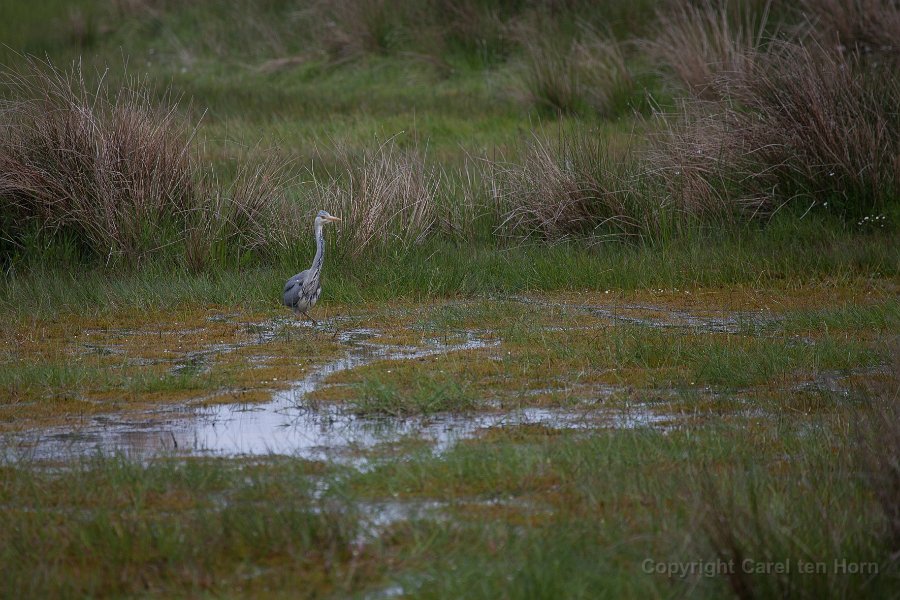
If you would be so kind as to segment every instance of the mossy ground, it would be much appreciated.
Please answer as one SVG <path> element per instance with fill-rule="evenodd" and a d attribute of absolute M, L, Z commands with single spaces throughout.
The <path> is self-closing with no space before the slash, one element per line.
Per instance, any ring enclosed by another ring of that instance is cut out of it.
<path fill-rule="evenodd" d="M 327 377 L 307 401 L 314 407 L 333 402 L 356 411 L 405 418 L 418 412 L 488 411 L 554 406 L 586 411 L 640 405 L 673 420 L 620 430 L 600 420 L 576 430 L 544 423 L 484 427 L 440 454 L 415 434 L 352 452 L 366 468 L 277 456 L 250 459 L 160 458 L 143 464 L 115 458 L 83 458 L 61 464 L 62 470 L 21 461 L 4 464 L 0 500 L 5 507 L 0 537 L 6 595 L 113 595 L 170 594 L 347 596 L 394 588 L 416 597 L 593 596 L 599 589 L 627 595 L 697 593 L 715 598 L 730 590 L 727 577 L 671 578 L 642 569 L 643 561 L 715 560 L 717 528 L 734 533 L 737 551 L 753 559 L 850 560 L 877 566 L 874 578 L 842 574 L 745 576 L 760 594 L 789 587 L 805 594 L 885 593 L 896 588 L 896 565 L 887 558 L 884 518 L 865 480 L 854 476 L 861 416 L 896 398 L 898 310 L 894 282 L 885 279 L 850 288 L 825 284 L 781 290 L 740 288 L 598 293 L 567 292 L 491 298 L 327 307 L 328 320 L 314 328 L 279 313 L 218 306 L 183 308 L 176 312 L 123 310 L 95 316 L 20 319 L 4 329 L 3 426 L 6 432 L 64 424 L 73 430 L 97 413 L 136 414 L 161 405 L 261 402 L 349 350 L 339 333 L 361 327 L 372 331 L 366 343 L 389 348 L 423 348 L 459 343 L 474 335 L 492 344 L 411 359 L 377 361 Z M 725 506 L 735 521 L 716 525 L 715 516 Z"/>
<path fill-rule="evenodd" d="M 487 410 L 510 406 L 567 404 L 602 394 L 606 400 L 626 400 L 664 390 L 703 395 L 711 391 L 756 395 L 815 385 L 824 377 L 851 384 L 887 375 L 877 372 L 895 350 L 898 312 L 894 282 L 885 279 L 849 288 L 824 284 L 785 290 L 737 288 L 632 292 L 566 292 L 499 298 L 328 307 L 324 324 L 316 328 L 278 311 L 245 311 L 219 306 L 184 308 L 174 311 L 125 309 L 100 315 L 19 318 L 3 330 L 3 357 L 0 380 L 6 400 L 1 408 L 5 430 L 77 420 L 109 411 L 141 411 L 161 403 L 262 402 L 346 351 L 338 334 L 357 328 L 372 330 L 368 343 L 384 348 L 448 347 L 475 335 L 484 347 L 440 352 L 415 359 L 385 359 L 332 375 L 307 400 L 314 402 L 356 402 L 378 388 L 399 402 L 417 395 L 428 405 L 428 394 L 474 395 L 467 408 Z"/>
<path fill-rule="evenodd" d="M 337 354 L 340 346 L 328 336 L 303 327 L 283 314 L 240 313 L 220 307 L 204 307 L 169 312 L 125 310 L 98 316 L 67 315 L 59 318 L 23 320 L 3 330 L 3 355 L 0 380 L 3 389 L 2 422 L 5 429 L 17 429 L 56 422 L 66 423 L 109 411 L 128 411 L 136 414 L 164 403 L 256 402 L 268 400 L 273 391 L 284 388 L 314 365 Z"/>

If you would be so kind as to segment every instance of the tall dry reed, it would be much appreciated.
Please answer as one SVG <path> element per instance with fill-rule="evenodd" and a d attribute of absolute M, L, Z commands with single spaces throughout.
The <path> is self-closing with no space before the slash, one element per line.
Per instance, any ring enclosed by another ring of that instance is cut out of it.
<path fill-rule="evenodd" d="M 720 98 L 721 93 L 716 84 L 723 82 L 722 75 L 739 76 L 751 68 L 763 46 L 763 36 L 768 16 L 768 3 L 760 14 L 741 6 L 734 8 L 724 1 L 705 0 L 699 3 L 677 2 L 667 10 L 661 10 L 657 12 L 658 25 L 654 37 L 645 44 L 651 55 L 668 67 L 693 95 L 708 99 Z"/>
<path fill-rule="evenodd" d="M 97 88 L 88 84 L 79 65 L 67 72 L 30 58 L 21 71 L 3 73 L 3 83 L 8 92 L 0 113 L 0 196 L 4 211 L 17 215 L 17 223 L 36 222 L 48 230 L 70 232 L 96 255 L 133 260 L 171 240 L 169 225 L 194 206 L 197 198 L 196 165 L 190 146 L 192 130 L 171 105 L 154 103 L 145 82 L 132 80 L 113 93 L 103 80 Z"/>
<path fill-rule="evenodd" d="M 424 240 L 434 229 L 437 217 L 436 200 L 442 176 L 439 170 L 427 164 L 425 155 L 416 148 L 406 149 L 399 147 L 394 137 L 376 146 L 357 151 L 344 146 L 337 146 L 333 150 L 335 168 L 325 176 L 317 176 L 305 187 L 304 202 L 309 211 L 323 207 L 341 216 L 343 221 L 336 234 L 340 240 L 340 251 L 358 256 L 373 248 L 407 248 Z"/>
<path fill-rule="evenodd" d="M 829 203 L 833 210 L 852 215 L 870 214 L 895 198 L 900 185 L 900 124 L 895 107 L 900 105 L 900 79 L 888 69 L 871 66 L 857 54 L 833 52 L 814 42 L 774 41 L 741 75 L 730 73 L 717 76 L 715 87 L 724 97 L 713 101 L 687 99 L 680 114 L 669 120 L 652 162 L 681 206 L 690 211 L 715 210 L 770 214 L 789 201 Z"/>
<path fill-rule="evenodd" d="M 0 105 L 0 208 L 3 238 L 19 245 L 28 228 L 37 229 L 46 236 L 66 235 L 83 251 L 108 262 L 136 263 L 153 254 L 182 252 L 191 268 L 203 268 L 211 259 L 231 254 L 268 252 L 285 246 L 294 232 L 286 193 L 287 173 L 279 164 L 263 160 L 258 167 L 239 166 L 236 176 L 223 183 L 198 159 L 193 142 L 195 128 L 182 117 L 174 100 L 167 96 L 159 102 L 146 82 L 131 78 L 114 88 L 104 77 L 92 84 L 78 64 L 67 72 L 35 59 L 27 59 L 22 69 L 1 74 L 6 98 Z"/>

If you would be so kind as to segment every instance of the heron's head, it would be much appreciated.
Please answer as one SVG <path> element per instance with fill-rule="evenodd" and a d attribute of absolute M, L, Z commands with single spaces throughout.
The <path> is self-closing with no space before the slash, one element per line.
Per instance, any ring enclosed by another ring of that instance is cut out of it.
<path fill-rule="evenodd" d="M 326 223 L 333 222 L 337 222 L 341 221 L 341 219 L 332 215 L 324 210 L 320 210 L 317 215 L 315 219 L 315 223 L 316 227 L 319 227 Z"/>

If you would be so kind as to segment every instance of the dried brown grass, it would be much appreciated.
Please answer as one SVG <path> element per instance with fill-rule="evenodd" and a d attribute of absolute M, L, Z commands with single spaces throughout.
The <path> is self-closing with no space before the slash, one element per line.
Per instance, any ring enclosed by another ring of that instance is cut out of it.
<path fill-rule="evenodd" d="M 503 234 L 527 237 L 533 236 L 552 241 L 574 238 L 600 239 L 609 235 L 627 235 L 636 234 L 651 227 L 652 211 L 646 210 L 638 198 L 639 192 L 635 187 L 637 178 L 628 169 L 632 163 L 627 151 L 618 156 L 611 153 L 600 137 L 584 133 L 561 132 L 557 143 L 535 136 L 519 150 L 520 159 L 514 161 L 492 160 L 489 165 L 494 201 L 504 217 L 497 231 Z"/>
<path fill-rule="evenodd" d="M 756 149 L 740 131 L 737 115 L 719 105 L 700 101 L 688 101 L 683 104 L 681 111 L 672 115 L 658 115 L 662 128 L 655 145 L 649 152 L 649 162 L 652 167 L 651 173 L 664 182 L 667 197 L 681 213 L 701 219 L 731 221 L 743 215 L 755 215 L 765 208 L 772 209 L 777 200 L 773 193 L 776 182 L 775 173 L 764 168 L 756 168 Z"/>
<path fill-rule="evenodd" d="M 306 232 L 302 219 L 302 213 L 289 198 L 294 179 L 291 175 L 291 162 L 280 159 L 271 151 L 257 148 L 239 155 L 233 161 L 238 165 L 237 170 L 228 183 L 220 182 L 214 173 L 209 173 L 204 180 L 204 197 L 185 217 L 184 245 L 186 266 L 194 271 L 199 271 L 218 261 L 223 261 L 233 254 L 245 255 L 250 254 L 272 258 L 281 253 L 289 251 Z"/>
<path fill-rule="evenodd" d="M 733 89 L 732 96 L 749 110 L 742 115 L 742 132 L 767 165 L 782 165 L 781 184 L 814 194 L 822 195 L 849 204 L 858 204 L 862 210 L 872 210 L 880 201 L 887 201 L 900 186 L 897 158 L 900 154 L 900 129 L 896 109 L 900 102 L 900 78 L 890 70 L 872 69 L 855 56 L 824 51 L 820 46 L 791 43 L 778 43 L 768 52 L 765 62 L 758 65 Z"/>
<path fill-rule="evenodd" d="M 442 177 L 441 172 L 427 164 L 425 154 L 416 148 L 404 149 L 399 147 L 394 137 L 376 146 L 357 150 L 344 146 L 337 146 L 332 150 L 334 170 L 324 177 L 314 177 L 307 187 L 304 204 L 310 211 L 324 208 L 342 217 L 343 221 L 337 231 L 340 251 L 359 257 L 370 249 L 392 247 L 405 248 L 420 243 L 433 231 L 437 216 L 437 198 Z"/>
<path fill-rule="evenodd" d="M 721 94 L 716 84 L 722 82 L 722 75 L 738 76 L 751 68 L 762 48 L 764 31 L 768 15 L 768 3 L 760 15 L 750 10 L 733 9 L 724 1 L 705 0 L 699 3 L 679 2 L 669 9 L 657 12 L 658 28 L 652 41 L 645 43 L 651 55 L 668 67 L 682 84 L 694 95 L 709 99 L 719 98 Z"/>
<path fill-rule="evenodd" d="M 900 4 L 893 0 L 801 0 L 798 4 L 801 12 L 811 25 L 811 29 L 823 45 L 833 49 L 893 55 L 895 59 L 900 51 Z"/>
<path fill-rule="evenodd" d="M 228 185 L 221 185 L 214 172 L 203 167 L 192 145 L 195 128 L 182 117 L 174 100 L 167 96 L 160 102 L 145 81 L 130 79 L 114 89 L 105 79 L 91 85 L 79 65 L 66 72 L 34 59 L 27 59 L 22 70 L 2 74 L 7 98 L 0 108 L 0 211 L 6 240 L 18 240 L 27 228 L 38 228 L 45 237 L 66 236 L 86 252 L 109 262 L 135 264 L 152 254 L 183 249 L 188 266 L 198 269 L 228 253 L 267 252 L 285 246 L 293 231 L 285 191 L 287 173 L 279 163 L 264 160 L 259 167 L 240 166 Z"/>
<path fill-rule="evenodd" d="M 891 201 L 900 186 L 900 129 L 895 108 L 900 102 L 900 79 L 888 69 L 874 68 L 854 54 L 830 52 L 815 43 L 776 42 L 740 74 L 729 73 L 718 76 L 714 86 L 724 97 L 720 101 L 686 100 L 682 114 L 670 120 L 652 161 L 678 204 L 693 213 L 718 212 L 723 215 L 733 211 L 767 215 L 793 199 L 830 202 L 834 209 L 854 215 L 867 214 Z"/>
<path fill-rule="evenodd" d="M 4 202 L 3 212 L 13 212 L 25 221 L 37 221 L 47 229 L 71 231 L 97 254 L 134 260 L 167 239 L 167 223 L 194 206 L 198 188 L 194 176 L 196 166 L 190 147 L 192 130 L 171 106 L 154 103 L 145 82 L 132 80 L 110 97 L 104 83 L 97 92 L 88 85 L 79 66 L 67 73 L 32 59 L 23 71 L 6 73 L 3 80 L 12 100 L 4 100 L 0 127 L 0 197 Z"/>
<path fill-rule="evenodd" d="M 486 161 L 467 155 L 464 165 L 455 170 L 443 169 L 438 193 L 439 201 L 435 215 L 436 219 L 435 226 L 446 237 L 455 241 L 474 241 L 479 232 L 481 223 L 487 223 L 488 232 L 497 221 L 500 213 L 493 199 L 489 170 L 485 169 Z"/>

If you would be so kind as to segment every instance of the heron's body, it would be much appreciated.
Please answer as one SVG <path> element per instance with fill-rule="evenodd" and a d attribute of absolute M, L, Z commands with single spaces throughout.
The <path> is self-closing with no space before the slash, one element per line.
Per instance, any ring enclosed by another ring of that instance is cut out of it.
<path fill-rule="evenodd" d="M 318 272 L 313 275 L 312 269 L 307 269 L 297 274 L 286 282 L 284 290 L 283 301 L 285 305 L 291 307 L 297 314 L 304 314 L 315 305 L 321 293 L 320 277 Z"/>
<path fill-rule="evenodd" d="M 341 220 L 321 210 L 316 218 L 314 227 L 316 244 L 316 253 L 311 267 L 299 273 L 287 280 L 284 287 L 283 296 L 284 305 L 291 307 L 298 316 L 302 315 L 312 320 L 308 312 L 317 302 L 321 294 L 321 287 L 320 282 L 322 266 L 324 261 L 324 238 L 323 229 L 324 223 Z"/>

